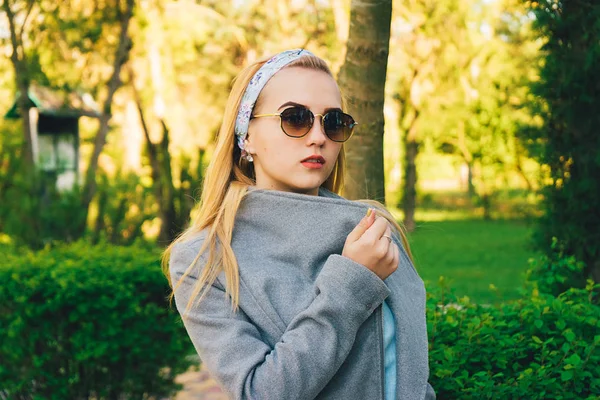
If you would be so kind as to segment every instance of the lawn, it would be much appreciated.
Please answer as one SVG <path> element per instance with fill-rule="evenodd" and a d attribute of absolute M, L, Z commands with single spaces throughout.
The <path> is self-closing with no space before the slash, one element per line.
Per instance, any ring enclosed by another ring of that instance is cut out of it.
<path fill-rule="evenodd" d="M 418 223 L 417 229 L 408 236 L 417 269 L 429 288 L 438 285 L 439 277 L 444 276 L 449 285 L 459 297 L 466 295 L 472 300 L 481 303 L 489 303 L 517 298 L 519 289 L 523 284 L 528 266 L 528 260 L 538 254 L 529 247 L 532 228 L 522 221 L 516 220 L 508 220 L 488 221 L 468 219 L 464 220 L 424 221 Z M 491 283 L 496 287 L 496 291 L 489 290 Z"/>

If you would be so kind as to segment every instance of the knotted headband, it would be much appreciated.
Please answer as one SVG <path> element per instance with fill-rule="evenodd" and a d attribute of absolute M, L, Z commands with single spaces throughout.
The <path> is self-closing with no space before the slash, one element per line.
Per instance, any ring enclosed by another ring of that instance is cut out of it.
<path fill-rule="evenodd" d="M 303 49 L 287 50 L 277 54 L 267 61 L 254 75 L 246 88 L 238 110 L 235 127 L 235 134 L 237 138 L 238 145 L 241 150 L 244 150 L 244 142 L 247 135 L 250 118 L 255 104 L 260 93 L 270 78 L 276 74 L 280 69 L 303 56 L 314 55 L 310 52 Z"/>

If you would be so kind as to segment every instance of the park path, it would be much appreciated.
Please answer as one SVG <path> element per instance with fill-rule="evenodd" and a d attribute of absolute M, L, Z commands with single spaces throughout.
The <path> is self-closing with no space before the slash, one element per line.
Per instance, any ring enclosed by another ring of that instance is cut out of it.
<path fill-rule="evenodd" d="M 182 390 L 177 393 L 173 400 L 227 400 L 227 396 L 222 391 L 218 385 L 210 376 L 203 363 L 198 371 L 189 371 L 176 377 L 176 382 L 181 384 L 184 386 Z"/>

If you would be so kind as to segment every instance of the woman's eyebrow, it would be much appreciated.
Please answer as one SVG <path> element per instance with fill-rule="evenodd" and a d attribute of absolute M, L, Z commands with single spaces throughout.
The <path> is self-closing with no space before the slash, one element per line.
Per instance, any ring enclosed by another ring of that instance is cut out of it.
<path fill-rule="evenodd" d="M 294 102 L 289 101 L 281 105 L 278 109 L 279 110 L 287 106 L 299 106 L 307 108 L 305 105 Z"/>
<path fill-rule="evenodd" d="M 290 101 L 281 105 L 278 109 L 278 111 L 287 106 L 298 106 L 303 107 L 308 109 L 309 108 L 305 105 L 298 103 Z M 327 113 L 327 112 L 335 110 L 338 111 L 344 111 L 339 107 L 329 107 L 324 109 L 323 113 Z"/>

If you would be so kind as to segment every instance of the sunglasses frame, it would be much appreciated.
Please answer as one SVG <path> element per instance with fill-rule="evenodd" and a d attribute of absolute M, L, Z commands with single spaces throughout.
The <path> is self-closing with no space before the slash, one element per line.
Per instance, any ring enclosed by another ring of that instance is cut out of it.
<path fill-rule="evenodd" d="M 327 138 L 335 142 L 341 143 L 345 142 L 351 138 L 354 132 L 354 127 L 358 124 L 353 117 L 339 110 L 335 110 L 329 111 L 324 114 L 315 114 L 309 109 L 305 107 L 298 106 L 294 106 L 286 109 L 279 113 L 267 114 L 260 114 L 251 116 L 251 119 L 265 117 L 280 117 L 280 126 L 282 130 L 286 136 L 294 138 L 301 138 L 307 135 L 312 128 L 317 117 L 321 116 L 321 127 L 323 131 Z M 312 116 L 313 121 L 311 125 L 308 129 L 303 135 L 299 136 L 292 136 L 286 132 L 283 126 L 283 119 L 281 118 L 281 114 L 290 109 L 303 109 L 309 112 Z M 341 113 L 349 116 L 354 122 L 350 128 L 351 130 L 350 135 L 344 140 L 335 140 L 330 137 L 325 130 L 323 122 L 325 116 L 334 111 L 341 112 Z"/>

